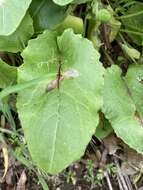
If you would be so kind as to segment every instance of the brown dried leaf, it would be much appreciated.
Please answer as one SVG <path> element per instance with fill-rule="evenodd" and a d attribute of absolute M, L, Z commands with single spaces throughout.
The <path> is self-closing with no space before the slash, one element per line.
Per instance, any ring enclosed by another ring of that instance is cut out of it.
<path fill-rule="evenodd" d="M 143 168 L 143 155 L 139 154 L 134 150 L 130 148 L 126 145 L 124 145 L 124 153 L 125 159 L 129 164 L 133 165 L 138 168 Z"/>
<path fill-rule="evenodd" d="M 125 162 L 123 162 L 121 166 L 121 169 L 122 173 L 126 174 L 127 175 L 133 175 L 137 173 L 136 169 L 134 168 L 129 164 Z"/>
<path fill-rule="evenodd" d="M 111 155 L 115 154 L 118 149 L 120 149 L 119 145 L 120 143 L 119 139 L 113 134 L 110 135 L 103 139 L 104 146 L 105 146 L 108 151 L 109 154 Z"/>
<path fill-rule="evenodd" d="M 17 186 L 16 190 L 26 190 L 25 183 L 26 185 L 27 177 L 25 172 L 24 169 L 17 184 Z"/>
<path fill-rule="evenodd" d="M 10 185 L 11 187 L 13 184 L 13 179 L 14 173 L 13 172 L 13 168 L 10 168 L 7 173 L 5 178 L 6 184 Z"/>

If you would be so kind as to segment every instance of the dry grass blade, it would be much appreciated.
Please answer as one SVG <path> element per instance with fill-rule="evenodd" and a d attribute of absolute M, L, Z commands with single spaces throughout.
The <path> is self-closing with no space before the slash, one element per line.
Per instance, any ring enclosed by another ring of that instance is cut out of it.
<path fill-rule="evenodd" d="M 17 186 L 16 190 L 25 190 L 26 189 L 25 184 L 26 184 L 27 178 L 25 171 L 23 171 L 17 184 Z"/>
<path fill-rule="evenodd" d="M 8 151 L 6 146 L 4 145 L 2 149 L 4 160 L 4 173 L 1 179 L 0 180 L 1 181 L 3 181 L 6 175 L 8 168 L 8 162 L 9 164 L 8 157 Z"/>
<path fill-rule="evenodd" d="M 106 178 L 109 189 L 109 190 L 113 190 L 112 184 L 111 183 L 110 178 L 107 172 L 104 173 L 104 174 Z"/>
<path fill-rule="evenodd" d="M 129 185 L 129 181 L 126 180 L 122 172 L 118 162 L 116 158 L 114 158 L 117 169 L 118 174 L 117 175 L 119 184 L 120 190 L 132 190 L 132 187 L 130 183 Z"/>

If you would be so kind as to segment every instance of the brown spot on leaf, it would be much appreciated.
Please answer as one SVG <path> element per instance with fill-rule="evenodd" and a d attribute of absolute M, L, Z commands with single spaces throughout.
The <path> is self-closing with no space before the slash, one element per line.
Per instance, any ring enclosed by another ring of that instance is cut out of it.
<path fill-rule="evenodd" d="M 66 79 L 75 78 L 79 76 L 79 75 L 78 71 L 74 69 L 71 69 L 66 71 L 61 75 L 59 76 L 58 74 L 57 79 L 54 80 L 49 83 L 47 87 L 46 92 L 50 92 L 52 90 L 56 88 L 59 88 L 60 81 L 61 82 Z"/>

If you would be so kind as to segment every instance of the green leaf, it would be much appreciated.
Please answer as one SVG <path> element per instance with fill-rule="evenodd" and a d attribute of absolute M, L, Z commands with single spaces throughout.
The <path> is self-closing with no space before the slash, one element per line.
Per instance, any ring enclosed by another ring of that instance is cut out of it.
<path fill-rule="evenodd" d="M 139 14 L 141 15 L 133 16 L 125 18 L 122 19 L 122 22 L 126 29 L 133 32 L 138 32 L 143 33 L 143 14 Z M 139 2 L 136 2 L 136 4 L 132 5 L 128 10 L 124 16 L 127 16 L 128 15 L 137 13 L 143 10 L 143 3 Z M 129 33 L 128 32 L 129 37 L 133 40 L 133 42 L 139 45 L 142 45 L 143 43 L 143 35 L 141 36 Z"/>
<path fill-rule="evenodd" d="M 28 46 L 24 51 L 22 55 L 24 59 L 24 64 L 18 69 L 18 75 L 19 83 L 33 79 L 42 76 L 46 74 L 56 72 L 57 74 L 60 66 L 63 77 L 59 88 L 54 87 L 51 91 L 46 92 L 49 88 L 56 80 L 57 76 L 55 76 L 51 83 L 45 82 L 36 85 L 19 93 L 17 105 L 19 115 L 31 155 L 36 164 L 43 170 L 52 174 L 58 173 L 74 161 L 80 158 L 84 153 L 84 151 L 92 136 L 95 132 L 96 127 L 98 124 L 98 111 L 101 107 L 102 103 L 101 92 L 103 84 L 103 74 L 104 70 L 99 60 L 99 54 L 93 47 L 91 42 L 81 37 L 81 35 L 76 35 L 70 30 L 66 30 L 61 37 L 57 37 L 57 33 L 46 31 L 36 39 L 30 41 Z"/>
<path fill-rule="evenodd" d="M 117 35 L 119 31 L 121 26 L 121 22 L 117 20 L 114 16 L 114 10 L 109 6 L 107 6 L 108 11 L 109 11 L 112 16 L 112 17 L 109 23 L 107 24 L 109 25 L 111 29 L 109 30 L 111 30 L 110 33 L 109 37 L 109 41 L 112 42 L 115 40 Z"/>
<path fill-rule="evenodd" d="M 143 76 L 143 66 L 141 65 L 135 65 L 130 67 L 126 76 L 127 77 L 122 77 L 121 75 L 121 71 L 117 66 L 113 66 L 105 71 L 105 83 L 104 87 L 103 96 L 104 102 L 103 111 L 106 117 L 110 122 L 117 135 L 118 136 L 126 143 L 131 147 L 138 151 L 139 153 L 143 153 L 143 124 L 142 120 L 143 116 L 143 101 L 142 103 L 143 86 L 142 82 Z"/>
<path fill-rule="evenodd" d="M 90 0 L 74 0 L 73 3 L 78 4 L 86 3 L 92 1 Z"/>
<path fill-rule="evenodd" d="M 111 133 L 113 132 L 113 130 L 109 121 L 107 120 L 102 112 L 100 112 L 99 117 L 100 115 L 100 120 L 99 125 L 98 125 L 96 130 L 95 135 L 98 139 L 102 139 L 106 137 Z"/>
<path fill-rule="evenodd" d="M 100 32 L 99 31 L 99 27 L 101 23 L 96 21 L 97 20 L 91 19 L 88 21 L 88 27 L 87 36 L 90 41 L 92 41 L 93 45 L 94 45 L 95 49 L 99 50 L 102 43 L 101 42 L 100 37 L 99 39 Z"/>
<path fill-rule="evenodd" d="M 46 29 L 55 29 L 59 23 L 61 23 L 64 19 L 66 15 L 66 7 L 61 7 L 57 5 L 50 0 L 43 0 L 41 1 L 37 0 L 33 0 L 30 6 L 30 8 L 29 10 L 32 17 L 34 21 L 34 27 L 36 32 L 40 32 Z"/>
<path fill-rule="evenodd" d="M 65 29 L 72 28 L 74 32 L 75 33 L 79 34 L 83 34 L 84 30 L 84 26 L 83 21 L 80 17 L 72 16 L 73 15 L 68 15 L 64 21 L 56 28 L 56 32 L 57 30 L 59 34 L 62 34 Z"/>
<path fill-rule="evenodd" d="M 132 59 L 139 59 L 141 55 L 139 51 L 136 49 L 132 47 L 125 44 L 121 44 L 121 46 L 124 52 Z"/>
<path fill-rule="evenodd" d="M 54 0 L 52 1 L 61 6 L 62 6 L 66 5 L 72 2 L 74 0 Z"/>
<path fill-rule="evenodd" d="M 11 85 L 16 82 L 17 78 L 17 71 L 16 67 L 10 66 L 4 62 L 0 59 L 0 88 L 6 88 L 6 87 Z"/>
<path fill-rule="evenodd" d="M 108 9 L 103 8 L 99 10 L 98 11 L 96 15 L 96 20 L 102 22 L 103 23 L 107 23 L 112 19 L 112 15 L 111 15 L 110 11 L 106 10 Z"/>
<path fill-rule="evenodd" d="M 29 14 L 27 14 L 23 19 L 16 31 L 12 34 L 8 36 L 0 36 L 0 51 L 4 51 L 11 52 L 15 53 L 23 50 L 25 47 L 29 39 L 30 39 L 34 32 L 32 19 L 31 18 Z"/>
<path fill-rule="evenodd" d="M 32 0 L 21 0 L 23 1 L 15 0 L 1 0 L 0 3 L 0 35 L 9 35 L 13 33 L 19 25 L 25 15 L 28 8 Z"/>

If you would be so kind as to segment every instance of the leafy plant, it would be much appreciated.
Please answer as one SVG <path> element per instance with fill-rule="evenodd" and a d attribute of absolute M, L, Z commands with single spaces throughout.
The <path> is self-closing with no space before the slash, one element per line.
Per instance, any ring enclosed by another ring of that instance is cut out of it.
<path fill-rule="evenodd" d="M 143 26 L 142 28 L 143 20 L 142 10 L 143 8 L 143 3 L 139 2 L 137 2 L 134 6 L 134 4 L 128 9 L 123 17 L 121 17 L 122 19 L 123 24 L 125 25 L 125 29 L 127 30 L 129 36 L 133 41 L 134 42 L 138 44 L 138 45 L 142 45 L 143 43 L 143 38 L 141 33 L 143 32 Z"/>
<path fill-rule="evenodd" d="M 46 32 L 39 36 L 36 40 L 32 40 L 22 54 L 25 63 L 18 69 L 18 77 L 19 83 L 21 83 L 41 76 L 50 73 L 56 73 L 54 77 L 50 82 L 46 81 L 33 87 L 20 92 L 17 101 L 17 106 L 22 125 L 25 130 L 25 134 L 29 147 L 30 152 L 34 159 L 41 168 L 50 172 L 51 173 L 57 173 L 71 162 L 78 159 L 82 156 L 83 152 L 95 131 L 98 121 L 98 111 L 101 107 L 102 104 L 101 91 L 103 83 L 103 74 L 104 70 L 99 61 L 99 55 L 88 40 L 84 39 L 79 35 L 75 35 L 71 30 L 66 30 L 61 37 L 56 37 L 56 33 Z M 59 69 L 63 78 L 60 82 L 60 87 L 58 88 L 54 86 Z M 35 123 L 33 128 L 31 125 L 31 120 Z M 60 157 L 62 149 L 64 151 L 64 155 Z M 39 146 L 39 138 L 43 138 Z M 42 44 L 37 49 L 36 48 L 38 44 Z M 41 51 L 41 56 L 37 53 Z M 43 47 L 46 51 L 42 51 Z M 37 113 L 39 113 L 39 117 L 37 117 Z"/>
<path fill-rule="evenodd" d="M 105 75 L 105 83 L 103 92 L 103 96 L 104 102 L 103 111 L 104 113 L 111 123 L 113 128 L 118 136 L 124 140 L 127 144 L 138 151 L 138 152 L 143 153 L 143 149 L 142 145 L 143 141 L 142 114 L 142 103 L 141 99 L 143 90 L 142 81 L 143 74 L 142 71 L 143 68 L 142 65 L 133 65 L 133 66 L 129 68 L 127 75 L 124 77 L 121 76 L 121 71 L 117 66 L 113 66 L 109 69 L 106 70 Z"/>
<path fill-rule="evenodd" d="M 8 55 L 9 51 L 13 57 L 18 56 L 22 62 L 12 64 L 8 58 L 0 60 L 0 110 L 4 112 L 7 119 L 11 117 L 10 109 L 18 113 L 28 148 L 34 164 L 43 171 L 53 174 L 55 174 L 61 171 L 74 161 L 80 159 L 93 135 L 100 139 L 105 137 L 114 131 L 123 141 L 140 153 L 143 153 L 143 104 L 142 100 L 143 90 L 143 73 L 141 45 L 142 45 L 142 3 L 134 1 L 109 1 L 108 5 L 99 0 L 46 0 L 41 1 L 35 0 L 12 1 L 0 0 L 0 47 L 1 55 Z M 16 108 L 7 107 L 11 104 L 11 94 L 17 93 Z M 19 133 L 13 127 L 14 133 Z M 7 113 L 4 108 L 9 108 Z"/>

